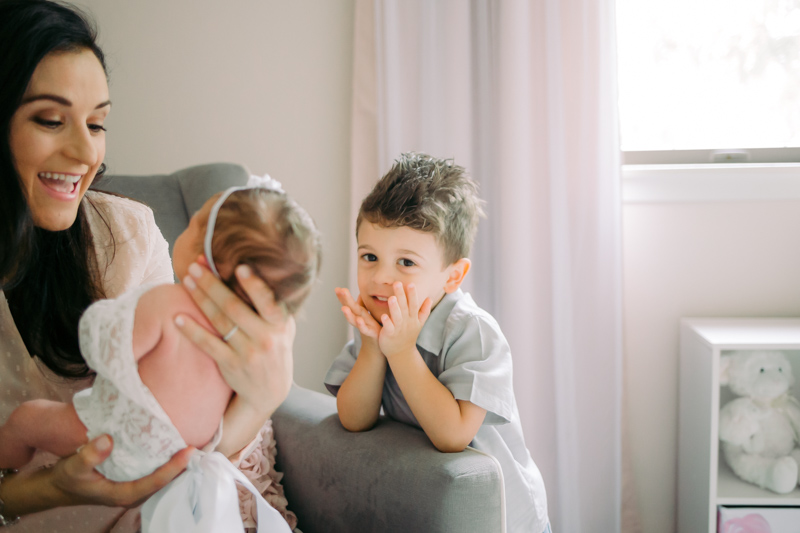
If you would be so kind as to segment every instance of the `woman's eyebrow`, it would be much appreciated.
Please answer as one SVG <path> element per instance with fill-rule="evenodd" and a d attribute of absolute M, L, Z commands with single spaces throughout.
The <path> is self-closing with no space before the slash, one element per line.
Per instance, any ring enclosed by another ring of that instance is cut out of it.
<path fill-rule="evenodd" d="M 41 95 L 36 95 L 25 98 L 24 97 L 20 105 L 23 105 L 34 101 L 45 100 L 50 100 L 70 108 L 73 105 L 71 101 L 67 99 L 57 95 L 49 94 L 39 94 Z M 103 101 L 94 108 L 99 109 L 111 105 L 111 100 Z"/>

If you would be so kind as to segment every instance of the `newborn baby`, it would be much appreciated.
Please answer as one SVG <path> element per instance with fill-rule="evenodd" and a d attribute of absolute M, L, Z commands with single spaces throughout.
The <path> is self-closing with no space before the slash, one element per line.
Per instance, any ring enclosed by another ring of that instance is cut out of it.
<path fill-rule="evenodd" d="M 29 462 L 37 448 L 65 457 L 96 436 L 107 432 L 115 440 L 111 456 L 96 469 L 116 482 L 137 479 L 154 471 L 174 454 L 188 445 L 212 451 L 221 436 L 222 417 L 233 393 L 213 360 L 178 332 L 173 318 L 184 313 L 214 332 L 213 327 L 182 285 L 145 286 L 115 299 L 96 302 L 87 309 L 80 321 L 80 347 L 87 364 L 98 374 L 93 387 L 75 394 L 73 405 L 46 400 L 32 400 L 19 406 L 0 429 L 0 468 L 17 468 Z M 254 178 L 261 181 L 257 187 L 232 188 L 209 199 L 192 218 L 188 227 L 175 242 L 172 261 L 179 280 L 185 277 L 189 266 L 204 249 L 210 268 L 246 301 L 246 295 L 238 287 L 232 272 L 237 265 L 245 265 L 264 280 L 288 313 L 295 313 L 309 293 L 320 268 L 320 237 L 309 215 L 280 189 L 278 183 L 268 178 Z M 234 330 L 231 335 L 245 335 Z"/>

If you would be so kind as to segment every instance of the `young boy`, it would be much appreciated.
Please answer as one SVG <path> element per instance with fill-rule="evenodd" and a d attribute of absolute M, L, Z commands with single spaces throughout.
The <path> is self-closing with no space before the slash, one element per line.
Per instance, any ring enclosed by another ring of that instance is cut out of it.
<path fill-rule="evenodd" d="M 347 289 L 336 289 L 346 320 L 357 329 L 355 337 L 332 363 L 324 382 L 336 399 L 341 424 L 352 432 L 372 429 L 382 408 L 389 417 L 421 428 L 440 452 L 459 452 L 469 445 L 494 456 L 501 463 L 506 496 L 507 532 L 512 533 L 541 533 L 549 530 L 544 483 L 525 445 L 513 391 L 511 354 L 508 344 L 494 319 L 459 288 L 470 268 L 468 256 L 482 211 L 476 184 L 465 175 L 464 169 L 448 161 L 414 153 L 403 155 L 363 201 L 357 220 L 359 297 L 355 301 Z"/>

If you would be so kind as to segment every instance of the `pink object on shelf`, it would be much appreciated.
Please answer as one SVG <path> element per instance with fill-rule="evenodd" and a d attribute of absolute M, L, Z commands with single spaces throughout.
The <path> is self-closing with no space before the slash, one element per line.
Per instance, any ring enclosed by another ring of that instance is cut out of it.
<path fill-rule="evenodd" d="M 720 524 L 719 533 L 772 533 L 771 527 L 765 518 L 760 514 L 751 513 L 743 517 L 727 519 L 724 523 Z"/>

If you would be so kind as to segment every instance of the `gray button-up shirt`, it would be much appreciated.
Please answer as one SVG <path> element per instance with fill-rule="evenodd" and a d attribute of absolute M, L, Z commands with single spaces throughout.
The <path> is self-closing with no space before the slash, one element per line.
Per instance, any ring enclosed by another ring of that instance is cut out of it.
<path fill-rule="evenodd" d="M 460 289 L 445 296 L 433 310 L 421 331 L 416 343 L 419 353 L 434 376 L 451 391 L 455 399 L 468 401 L 487 410 L 484 422 L 470 446 L 496 457 L 501 466 L 504 480 L 508 533 L 541 533 L 548 523 L 546 497 L 543 480 L 525 445 L 513 389 L 512 374 L 512 360 L 509 346 L 497 323 L 491 315 L 477 306 L 469 294 L 463 293 Z M 385 414 L 394 419 L 414 426 L 420 427 L 388 365 L 382 395 L 382 406 Z M 349 342 L 333 362 L 325 378 L 325 386 L 335 395 L 353 367 L 361 346 L 360 334 L 356 329 L 354 340 Z"/>

